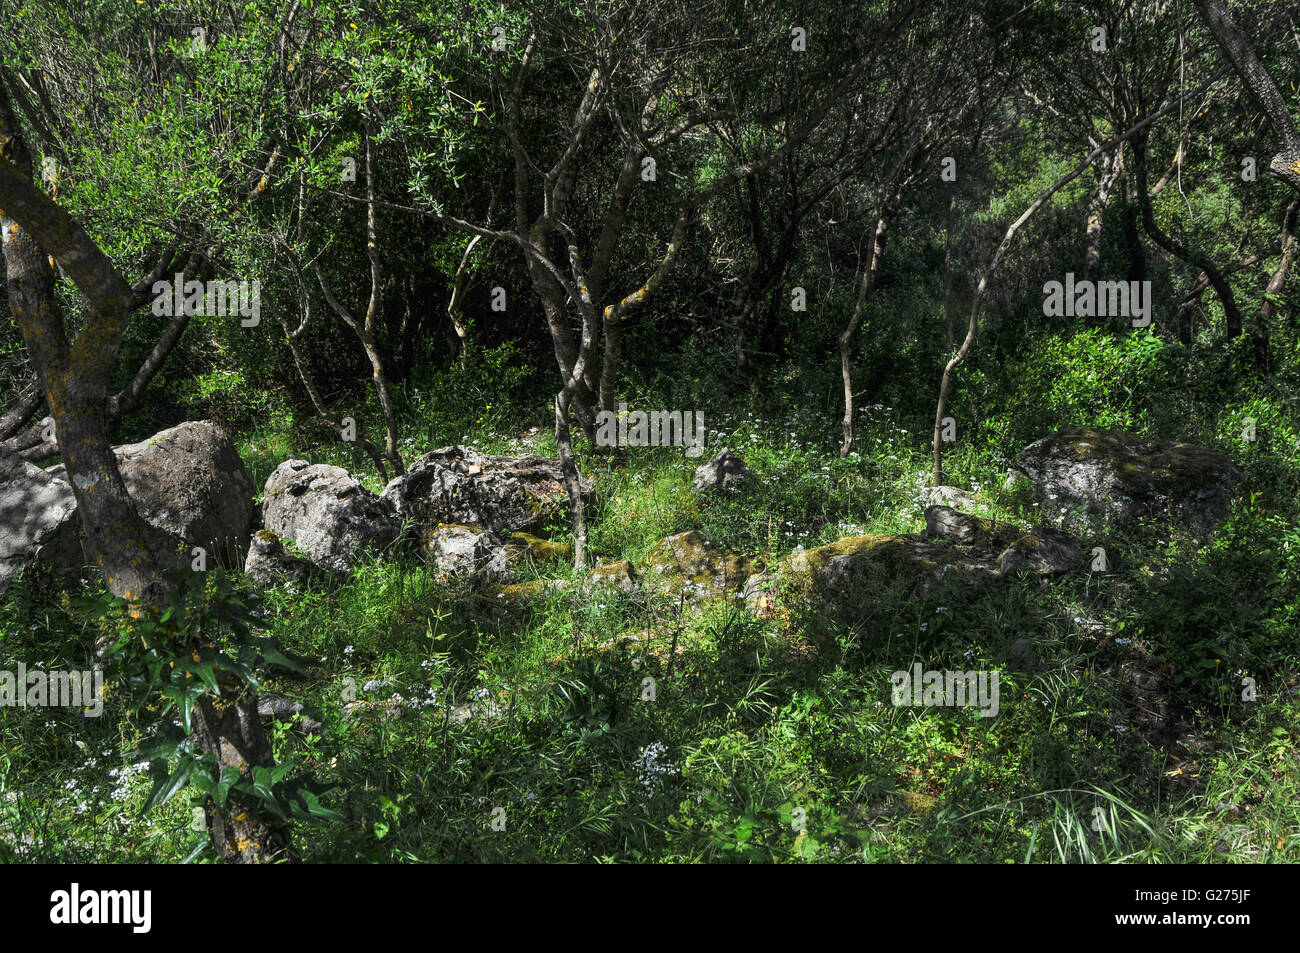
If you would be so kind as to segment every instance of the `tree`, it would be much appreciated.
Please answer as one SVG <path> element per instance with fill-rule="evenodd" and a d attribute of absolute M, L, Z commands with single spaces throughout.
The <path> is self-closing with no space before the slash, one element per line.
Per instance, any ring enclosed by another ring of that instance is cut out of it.
<path fill-rule="evenodd" d="M 142 519 L 126 489 L 108 434 L 109 395 L 107 386 L 130 315 L 147 300 L 127 281 L 76 220 L 32 183 L 33 163 L 7 94 L 0 84 L 0 206 L 10 308 L 42 385 L 90 551 L 110 591 L 130 602 L 137 617 L 160 609 L 176 591 L 169 573 L 181 565 L 182 542 Z M 226 683 L 220 695 L 202 695 L 195 709 L 194 733 L 201 749 L 215 756 L 219 764 L 245 774 L 253 767 L 275 763 L 259 720 L 256 695 Z M 214 843 L 224 859 L 237 862 L 262 861 L 285 856 L 288 849 L 287 829 L 243 796 L 233 795 L 224 811 L 208 801 L 207 820 Z M 85 304 L 80 329 L 70 341 L 55 290 L 55 263 L 72 280 Z"/>
<path fill-rule="evenodd" d="M 1244 84 L 1250 96 L 1266 117 L 1279 141 L 1278 151 L 1270 160 L 1269 171 L 1300 193 L 1300 136 L 1277 87 L 1256 54 L 1250 42 L 1231 20 L 1221 0 L 1194 0 L 1197 10 Z"/>

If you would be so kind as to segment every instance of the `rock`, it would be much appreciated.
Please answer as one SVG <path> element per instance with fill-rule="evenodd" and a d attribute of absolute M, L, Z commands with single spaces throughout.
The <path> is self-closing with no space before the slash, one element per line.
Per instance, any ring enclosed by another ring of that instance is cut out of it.
<path fill-rule="evenodd" d="M 1020 668 L 1027 666 L 1033 661 L 1033 647 L 1030 640 L 1022 637 L 1015 640 L 1009 648 L 1006 655 L 1006 660 L 1009 665 Z"/>
<path fill-rule="evenodd" d="M 737 490 L 753 475 L 741 457 L 724 447 L 715 457 L 698 467 L 694 473 L 692 486 L 696 493 L 702 494 L 718 490 Z"/>
<path fill-rule="evenodd" d="M 489 585 L 471 599 L 471 608 L 482 611 L 493 617 L 505 619 L 534 605 L 548 594 L 568 592 L 571 588 L 570 581 L 562 579 L 537 579 L 519 583 Z"/>
<path fill-rule="evenodd" d="M 276 693 L 265 692 L 258 695 L 258 715 L 264 718 L 271 718 L 291 721 L 303 711 L 304 706 Z M 309 734 L 320 730 L 322 726 L 321 722 L 307 715 L 302 715 L 299 725 L 302 731 Z"/>
<path fill-rule="evenodd" d="M 392 546 L 400 536 L 401 522 L 384 501 L 366 489 L 344 469 L 326 464 L 310 464 L 304 460 L 290 460 L 283 463 L 268 477 L 263 493 L 263 523 L 265 528 L 285 540 L 292 540 L 299 551 L 317 567 L 333 572 L 349 572 L 364 551 L 382 551 Z"/>
<path fill-rule="evenodd" d="M 0 445 L 0 592 L 5 591 L 19 572 L 42 564 L 64 571 L 77 572 L 86 562 L 81 545 L 81 524 L 76 512 L 77 506 L 70 484 Z"/>
<path fill-rule="evenodd" d="M 1003 493 L 1012 493 L 1023 482 L 1027 483 L 1030 480 L 1026 474 L 1014 468 L 1008 468 L 1003 485 Z"/>
<path fill-rule="evenodd" d="M 473 693 L 473 700 L 454 706 L 447 714 L 447 719 L 453 724 L 461 724 L 472 720 L 479 721 L 490 721 L 501 717 L 504 713 L 504 707 L 485 689 L 479 689 Z"/>
<path fill-rule="evenodd" d="M 192 421 L 161 431 L 147 440 L 114 448 L 123 481 L 141 516 L 157 528 L 185 541 L 188 547 L 202 547 L 211 559 L 233 566 L 242 566 L 253 516 L 252 487 L 243 462 L 226 432 L 211 421 Z M 7 452 L 0 461 L 0 589 L 23 565 L 46 564 L 61 572 L 76 573 L 87 563 L 80 544 L 81 530 L 64 464 L 44 471 Z"/>
<path fill-rule="evenodd" d="M 947 540 L 958 545 L 969 546 L 982 551 L 996 550 L 1000 551 L 1024 535 L 1024 531 L 1002 521 L 1002 523 L 960 512 L 948 506 L 932 505 L 924 511 L 926 526 L 924 537 L 929 540 Z"/>
<path fill-rule="evenodd" d="M 637 573 L 630 560 L 620 560 L 600 563 L 590 571 L 583 587 L 586 593 L 601 589 L 612 589 L 626 595 L 634 594 L 638 590 Z"/>
<path fill-rule="evenodd" d="M 506 574 L 507 563 L 505 543 L 494 533 L 477 526 L 457 524 L 443 524 L 425 532 L 421 540 L 421 550 L 427 562 L 435 568 L 441 578 L 466 578 L 478 583 L 494 581 Z"/>
<path fill-rule="evenodd" d="M 939 545 L 913 535 L 873 535 L 843 538 L 831 544 L 795 553 L 779 562 L 774 571 L 761 573 L 748 579 L 741 596 L 750 607 L 763 611 L 771 609 L 777 600 L 779 592 L 786 597 L 803 598 L 818 596 L 838 598 L 862 588 L 863 583 L 873 579 L 902 579 L 911 584 L 914 594 L 925 596 L 952 582 L 977 588 L 1001 579 L 1001 573 L 995 562 L 966 555 L 954 547 Z"/>
<path fill-rule="evenodd" d="M 974 497 L 965 491 L 953 486 L 942 485 L 944 486 L 930 487 L 926 488 L 925 494 L 930 503 L 956 508 L 971 509 L 979 505 Z"/>
<path fill-rule="evenodd" d="M 244 567 L 245 574 L 253 584 L 260 588 L 269 588 L 287 581 L 300 582 L 317 570 L 314 564 L 288 552 L 279 536 L 268 530 L 262 529 L 253 533 Z"/>
<path fill-rule="evenodd" d="M 1208 539 L 1227 516 L 1230 500 L 1247 476 L 1221 453 L 1191 444 L 1152 440 L 1118 432 L 1076 427 L 1036 441 L 1019 454 L 1016 464 L 1032 480 L 1036 499 L 1047 521 L 1068 529 L 1110 525 L 1154 524 L 1177 527 L 1200 539 Z"/>
<path fill-rule="evenodd" d="M 647 555 L 646 566 L 657 585 L 677 593 L 684 593 L 694 601 L 739 597 L 747 580 L 762 569 L 761 563 L 743 554 L 720 548 L 697 531 L 693 530 L 666 537 Z"/>
<path fill-rule="evenodd" d="M 506 542 L 507 565 L 514 566 L 526 565 L 530 563 L 537 565 L 564 564 L 573 562 L 573 545 L 569 543 L 559 543 L 544 539 L 522 531 L 510 533 L 510 537 Z"/>
<path fill-rule="evenodd" d="M 241 457 L 226 431 L 210 421 L 187 422 L 154 435 L 148 441 L 114 448 L 124 480 L 141 516 L 159 528 L 185 539 L 192 546 L 203 546 L 210 555 L 235 568 L 243 564 L 254 514 L 253 487 Z"/>
<path fill-rule="evenodd" d="M 481 526 L 499 533 L 530 529 L 541 523 L 548 515 L 566 513 L 568 500 L 558 459 L 532 455 L 518 456 L 487 456 L 470 447 L 452 446 L 430 452 L 413 464 L 405 475 L 392 479 L 381 497 L 403 520 L 412 520 L 424 528 L 449 523 Z M 581 492 L 585 495 L 593 491 L 591 482 L 580 477 Z"/>
<path fill-rule="evenodd" d="M 252 484 L 241 457 L 224 428 L 211 421 L 189 421 L 160 432 L 141 442 L 113 448 L 125 485 L 141 516 L 153 525 L 185 540 L 191 546 L 203 547 L 210 557 L 235 568 L 243 565 L 254 512 Z M 51 467 L 50 474 L 60 479 L 67 479 L 64 466 Z"/>
<path fill-rule="evenodd" d="M 936 505 L 925 509 L 926 531 L 920 535 L 872 535 L 845 537 L 833 543 L 805 551 L 797 551 L 779 562 L 773 571 L 754 574 L 745 583 L 740 599 L 762 615 L 773 611 L 781 597 L 841 597 L 866 591 L 866 583 L 901 580 L 915 597 L 928 597 L 951 583 L 971 594 L 1016 572 L 1061 573 L 1078 568 L 1084 554 L 1080 542 L 1066 533 L 1040 528 L 1028 531 L 1008 523 L 993 521 Z"/>
<path fill-rule="evenodd" d="M 993 562 L 1003 575 L 1027 570 L 1041 574 L 1063 573 L 1077 568 L 1083 556 L 1082 545 L 1076 538 L 1066 533 L 1040 527 L 1027 531 L 1008 523 L 989 520 L 960 512 L 945 506 L 931 506 L 925 510 L 926 525 L 925 538 L 931 540 L 945 540 L 967 549 L 973 556 Z"/>
<path fill-rule="evenodd" d="M 1025 571 L 1046 575 L 1065 573 L 1079 568 L 1084 556 L 1081 541 L 1066 533 L 1044 528 L 1036 528 L 1012 544 L 998 556 L 997 563 L 1003 574 L 1008 575 L 1017 572 Z"/>

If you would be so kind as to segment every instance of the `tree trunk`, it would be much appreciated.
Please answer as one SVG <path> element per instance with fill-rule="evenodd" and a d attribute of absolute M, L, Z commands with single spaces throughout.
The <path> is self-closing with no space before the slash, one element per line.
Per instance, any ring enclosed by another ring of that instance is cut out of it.
<path fill-rule="evenodd" d="M 626 326 L 621 319 L 604 321 L 604 333 L 603 356 L 599 388 L 599 409 L 603 411 L 614 412 L 616 408 L 616 397 L 615 390 L 618 374 L 621 368 L 623 349 L 623 342 Z"/>
<path fill-rule="evenodd" d="M 1270 172 L 1300 193 L 1300 134 L 1289 114 L 1281 93 L 1255 54 L 1248 40 L 1233 23 L 1221 0 L 1194 0 L 1195 6 L 1234 68 L 1242 79 L 1251 97 L 1267 118 L 1280 142 L 1280 148 L 1270 161 Z"/>
<path fill-rule="evenodd" d="M 885 248 L 887 227 L 893 214 L 893 207 L 887 204 L 877 219 L 871 256 L 868 267 L 862 277 L 853 313 L 839 340 L 840 362 L 844 397 L 844 414 L 842 420 L 843 440 L 839 455 L 846 458 L 852 447 L 854 433 L 853 426 L 854 400 L 849 349 L 852 337 L 861 319 L 866 301 L 874 290 Z"/>
<path fill-rule="evenodd" d="M 273 766 L 275 762 L 257 711 L 257 696 L 249 692 L 239 692 L 236 686 L 223 685 L 223 694 L 215 696 L 205 693 L 196 705 L 192 722 L 195 739 L 201 751 L 216 754 L 221 768 L 233 767 L 245 775 L 250 766 Z M 231 792 L 224 810 L 218 810 L 212 799 L 208 800 L 205 813 L 212 843 L 225 863 L 247 864 L 293 861 L 287 825 L 262 811 L 255 799 Z"/>
<path fill-rule="evenodd" d="M 951 351 L 955 344 L 955 313 L 953 289 L 954 279 L 954 274 L 952 258 L 952 234 L 954 215 L 956 207 L 956 194 L 952 194 L 949 202 L 945 232 L 944 280 L 944 311 L 945 315 L 947 348 Z"/>
<path fill-rule="evenodd" d="M 1145 134 L 1135 138 L 1133 148 L 1137 170 L 1137 193 L 1141 206 L 1144 229 L 1155 242 L 1171 254 L 1196 265 L 1204 272 L 1219 298 L 1224 309 L 1227 336 L 1232 340 L 1242 335 L 1243 319 L 1230 285 L 1223 274 L 1206 255 L 1181 244 L 1160 229 L 1155 220 L 1147 184 L 1147 162 Z"/>
<path fill-rule="evenodd" d="M 1091 281 L 1096 281 L 1100 273 L 1104 216 L 1111 192 L 1123 169 L 1121 146 L 1113 155 L 1107 156 L 1102 168 L 1097 190 L 1093 194 L 1088 204 L 1086 214 L 1086 235 L 1087 243 L 1084 268 L 1084 279 Z"/>
<path fill-rule="evenodd" d="M 1292 201 L 1285 214 L 1281 234 L 1281 250 L 1279 264 L 1265 289 L 1264 296 L 1252 335 L 1257 366 L 1266 373 L 1272 372 L 1269 344 L 1270 330 L 1275 308 L 1275 298 L 1280 297 L 1285 286 L 1295 255 L 1296 246 L 1295 235 L 1300 214 L 1300 198 Z"/>
<path fill-rule="evenodd" d="M 571 523 L 574 535 L 574 567 L 580 570 L 587 568 L 587 527 L 584 501 L 582 497 L 580 479 L 573 450 L 570 422 L 570 412 L 574 388 L 566 385 L 556 397 L 556 442 L 570 511 Z"/>

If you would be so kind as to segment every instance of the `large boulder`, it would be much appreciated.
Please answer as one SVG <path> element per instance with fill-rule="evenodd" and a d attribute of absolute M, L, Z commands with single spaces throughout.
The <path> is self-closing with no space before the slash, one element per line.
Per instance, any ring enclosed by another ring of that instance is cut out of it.
<path fill-rule="evenodd" d="M 285 540 L 292 540 L 297 550 L 319 568 L 335 572 L 349 572 L 364 552 L 378 552 L 390 548 L 401 536 L 401 522 L 386 502 L 368 490 L 345 470 L 339 467 L 296 459 L 283 462 L 267 479 L 263 493 L 263 524 L 266 530 Z"/>
<path fill-rule="evenodd" d="M 1067 529 L 1112 525 L 1152 524 L 1177 527 L 1200 539 L 1208 538 L 1226 518 L 1232 497 L 1247 476 L 1223 454 L 1191 444 L 1156 440 L 1092 428 L 1072 428 L 1038 440 L 1019 454 L 1015 465 L 1033 481 L 1035 497 L 1046 520 Z"/>
<path fill-rule="evenodd" d="M 454 446 L 434 450 L 416 461 L 404 475 L 393 479 L 384 490 L 382 499 L 404 520 L 412 520 L 422 527 L 436 527 L 439 523 L 477 525 L 501 534 L 534 528 L 550 515 L 565 513 L 568 504 L 559 459 L 536 456 L 487 456 L 470 447 Z M 591 482 L 580 477 L 581 492 L 585 495 L 592 491 Z"/>
<path fill-rule="evenodd" d="M 574 556 L 573 543 L 556 542 L 521 531 L 515 531 L 506 541 L 507 564 L 512 567 L 540 567 L 552 564 L 561 564 L 572 563 Z"/>
<path fill-rule="evenodd" d="M 0 446 L 0 592 L 5 591 L 19 572 L 41 564 L 72 570 L 79 569 L 84 563 L 80 539 L 81 528 L 72 491 L 66 480 L 52 476 L 40 467 L 25 460 L 17 454 Z"/>
<path fill-rule="evenodd" d="M 202 547 L 212 559 L 234 566 L 242 566 L 253 516 L 252 487 L 245 466 L 227 432 L 210 421 L 190 421 L 162 431 L 147 440 L 114 448 L 120 473 L 140 515 L 156 527 L 184 540 L 189 547 Z M 6 452 L 0 458 L 0 589 L 5 586 L 19 567 L 41 563 L 63 572 L 78 572 L 87 563 L 80 540 L 81 528 L 64 464 L 43 470 Z"/>
<path fill-rule="evenodd" d="M 254 513 L 253 487 L 243 461 L 225 429 L 210 421 L 189 421 L 160 432 L 142 442 L 114 447 L 122 477 L 140 515 L 157 527 L 184 539 L 188 544 L 204 548 L 209 555 L 235 568 L 243 565 Z"/>

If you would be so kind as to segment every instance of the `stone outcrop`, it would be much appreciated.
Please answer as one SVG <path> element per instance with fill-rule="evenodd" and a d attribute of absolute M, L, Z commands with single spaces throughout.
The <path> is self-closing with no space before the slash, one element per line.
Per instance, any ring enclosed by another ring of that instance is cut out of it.
<path fill-rule="evenodd" d="M 414 463 L 405 475 L 392 479 L 381 496 L 399 517 L 425 527 L 447 524 L 477 525 L 501 534 L 535 528 L 549 516 L 567 513 L 568 500 L 558 459 L 538 456 L 487 456 L 470 447 L 452 446 L 430 452 Z M 579 478 L 583 495 L 593 491 L 590 481 Z"/>
<path fill-rule="evenodd" d="M 304 460 L 289 460 L 281 464 L 268 478 L 263 493 L 263 522 L 265 529 L 285 540 L 292 540 L 297 550 L 319 568 L 333 572 L 349 572 L 364 552 L 379 553 L 394 545 L 400 536 L 401 523 L 388 505 L 342 468 L 325 464 L 310 464 Z"/>
<path fill-rule="evenodd" d="M 1145 524 L 1160 527 L 1176 527 L 1199 539 L 1208 539 L 1226 518 L 1232 497 L 1246 480 L 1245 473 L 1222 454 L 1193 444 L 1153 440 L 1118 432 L 1076 427 L 1038 440 L 1019 454 L 1015 465 L 1033 482 L 1035 495 L 1045 520 L 1066 529 L 1083 529 L 1109 525 L 1133 527 Z"/>

